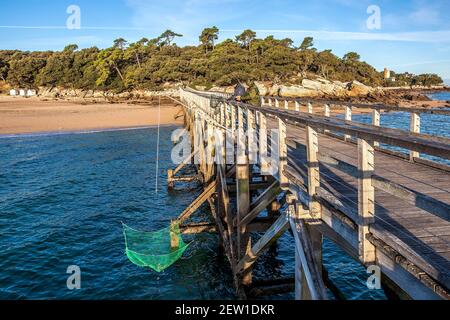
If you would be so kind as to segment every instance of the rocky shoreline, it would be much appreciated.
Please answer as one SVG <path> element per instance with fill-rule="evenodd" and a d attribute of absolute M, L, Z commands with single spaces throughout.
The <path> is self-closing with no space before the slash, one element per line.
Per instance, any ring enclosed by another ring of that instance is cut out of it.
<path fill-rule="evenodd" d="M 441 91 L 450 91 L 450 87 L 433 87 L 429 88 L 419 87 L 407 88 L 403 87 L 393 88 L 369 87 L 357 81 L 345 83 L 337 81 L 332 81 L 321 78 L 313 79 L 303 79 L 300 84 L 278 84 L 271 82 L 253 82 L 260 94 L 266 96 L 295 98 L 326 99 L 362 103 L 378 103 L 403 106 L 408 105 L 424 107 L 450 107 L 450 101 L 433 101 L 425 94 Z M 176 84 L 162 91 L 140 90 L 135 90 L 119 93 L 96 90 L 67 89 L 40 87 L 37 91 L 39 99 L 66 100 L 82 103 L 97 103 L 106 101 L 110 103 L 129 103 L 133 104 L 154 103 L 157 98 L 163 96 L 178 97 L 178 89 L 181 84 Z M 211 87 L 209 91 L 232 93 L 234 89 L 233 85 L 228 87 Z M 205 90 L 205 87 L 197 86 L 197 90 Z"/>

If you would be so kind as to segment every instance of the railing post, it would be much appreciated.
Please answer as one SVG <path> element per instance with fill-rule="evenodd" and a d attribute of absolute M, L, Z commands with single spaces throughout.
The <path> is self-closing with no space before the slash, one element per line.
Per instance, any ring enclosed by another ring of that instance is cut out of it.
<path fill-rule="evenodd" d="M 261 106 L 264 106 L 265 102 L 265 100 L 263 96 L 261 96 L 260 103 L 261 101 Z"/>
<path fill-rule="evenodd" d="M 255 131 L 255 114 L 252 110 L 248 109 L 247 110 L 247 125 L 248 147 L 248 151 L 249 163 L 253 165 L 257 163 L 257 147 Z"/>
<path fill-rule="evenodd" d="M 225 119 L 226 105 L 225 103 L 221 103 L 220 106 L 220 124 L 223 126 L 225 126 Z"/>
<path fill-rule="evenodd" d="M 284 102 L 284 108 L 287 110 L 289 110 L 289 102 L 290 101 L 286 100 Z"/>
<path fill-rule="evenodd" d="M 237 143 L 238 147 L 237 152 L 236 178 L 237 190 L 237 220 L 238 224 L 237 243 L 238 260 L 243 258 L 251 248 L 251 240 L 245 224 L 241 225 L 241 220 L 248 214 L 250 206 L 249 168 L 248 158 L 246 152 L 246 146 L 247 144 L 244 129 L 244 114 L 242 108 L 238 106 L 238 139 Z M 251 268 L 247 268 L 242 275 L 242 283 L 246 285 L 250 284 L 252 280 Z"/>
<path fill-rule="evenodd" d="M 317 188 L 320 187 L 320 175 L 318 157 L 319 148 L 318 147 L 318 135 L 316 130 L 309 126 L 307 126 L 307 135 L 306 139 L 307 145 L 307 155 L 308 177 L 308 183 L 309 205 L 310 212 L 313 217 L 317 218 L 321 218 L 320 204 L 316 201 L 313 200 L 317 192 Z"/>
<path fill-rule="evenodd" d="M 284 171 L 287 166 L 287 152 L 286 135 L 287 127 L 286 129 L 286 125 L 279 117 L 278 120 L 278 141 L 279 169 L 279 178 L 280 186 L 283 188 L 287 187 L 288 183 L 289 182 L 287 177 L 285 176 Z"/>
<path fill-rule="evenodd" d="M 413 133 L 420 133 L 420 126 L 421 128 L 420 119 L 420 114 L 411 112 L 410 119 L 410 132 Z M 419 158 L 420 156 L 420 154 L 416 151 L 414 151 L 410 150 L 410 161 L 414 162 L 414 158 Z"/>
<path fill-rule="evenodd" d="M 372 112 L 372 125 L 375 126 L 379 127 L 380 125 L 380 110 L 377 109 L 373 109 Z M 374 142 L 374 147 L 378 147 L 379 146 L 379 142 L 375 141 Z"/>
<path fill-rule="evenodd" d="M 259 157 L 261 168 L 261 174 L 264 175 L 269 175 L 268 170 L 269 169 L 267 159 L 267 121 L 266 117 L 261 111 L 259 114 Z"/>
<path fill-rule="evenodd" d="M 272 98 L 268 98 L 268 104 L 271 108 L 273 105 Z"/>
<path fill-rule="evenodd" d="M 330 108 L 329 104 L 324 104 L 324 116 L 326 117 L 330 117 Z M 329 133 L 329 131 L 330 130 L 326 129 L 325 128 L 324 133 Z"/>
<path fill-rule="evenodd" d="M 369 231 L 370 224 L 374 222 L 375 206 L 375 199 L 374 188 L 372 185 L 372 176 L 374 172 L 374 151 L 373 144 L 370 142 L 362 139 L 358 139 L 358 169 L 359 173 L 358 182 L 358 200 L 359 230 L 358 234 L 359 242 L 359 254 L 360 260 L 364 263 L 371 263 L 375 261 L 375 247 L 366 237 L 370 230 Z"/>
<path fill-rule="evenodd" d="M 214 158 L 215 142 L 216 144 L 214 133 L 214 125 L 208 121 L 207 126 L 207 150 L 206 148 L 207 153 L 206 157 L 207 161 L 207 169 L 206 182 L 209 183 L 214 175 Z"/>
<path fill-rule="evenodd" d="M 279 108 L 279 100 L 275 98 L 275 107 L 278 108 Z"/>
<path fill-rule="evenodd" d="M 352 111 L 351 107 L 347 106 L 345 106 L 345 120 L 347 121 L 351 121 L 352 119 Z M 347 141 L 351 139 L 351 136 L 349 135 L 345 135 L 344 139 L 346 140 L 344 141 Z"/>
<path fill-rule="evenodd" d="M 326 117 L 330 117 L 330 108 L 329 104 L 325 104 L 324 107 L 324 116 Z"/>
<path fill-rule="evenodd" d="M 235 140 L 234 136 L 234 132 L 232 128 L 232 112 L 233 108 L 235 107 L 229 104 L 226 104 L 225 109 L 225 126 L 227 129 L 225 133 L 226 137 L 225 136 L 226 156 L 226 164 L 235 164 L 234 151 L 234 144 Z M 229 107 L 230 111 L 227 111 Z"/>
<path fill-rule="evenodd" d="M 308 103 L 307 107 L 308 113 L 312 114 L 313 112 L 313 108 L 312 103 Z"/>
<path fill-rule="evenodd" d="M 236 136 L 236 107 L 232 104 L 230 104 L 231 112 L 231 125 L 232 135 L 235 136 Z"/>
<path fill-rule="evenodd" d="M 295 101 L 295 111 L 299 112 L 300 110 L 300 105 L 298 101 Z"/>
<path fill-rule="evenodd" d="M 214 149 L 215 147 L 215 161 L 219 168 L 221 168 L 226 165 L 226 129 L 224 129 L 219 127 L 215 127 L 214 130 L 215 144 Z"/>

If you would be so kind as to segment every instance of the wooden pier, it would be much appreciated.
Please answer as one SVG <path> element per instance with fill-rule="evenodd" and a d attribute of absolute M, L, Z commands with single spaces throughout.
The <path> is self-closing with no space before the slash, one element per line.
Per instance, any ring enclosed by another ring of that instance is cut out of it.
<path fill-rule="evenodd" d="M 232 269 L 237 294 L 241 298 L 257 295 L 294 291 L 296 299 L 329 299 L 331 294 L 339 295 L 322 265 L 323 237 L 328 238 L 348 254 L 366 267 L 379 268 L 383 287 L 399 297 L 417 299 L 450 299 L 450 293 L 450 167 L 443 162 L 435 162 L 422 158 L 421 153 L 450 160 L 450 139 L 420 133 L 420 115 L 426 112 L 450 117 L 450 111 L 366 104 L 350 104 L 337 101 L 292 99 L 261 97 L 261 107 L 230 101 L 226 94 L 180 89 L 180 104 L 184 107 L 186 128 L 192 143 L 192 153 L 173 171 L 169 171 L 169 186 L 174 187 L 175 182 L 198 180 L 204 184 L 204 191 L 179 217 L 183 233 L 216 232 Z M 295 246 L 295 272 L 290 279 L 268 279 L 264 281 L 252 281 L 252 270 L 259 257 L 289 229 Z M 410 113 L 410 131 L 381 127 L 380 120 L 384 112 L 400 111 Z M 186 222 L 205 201 L 210 204 L 212 221 L 195 224 Z M 359 108 L 371 110 L 372 125 L 352 121 L 352 111 Z M 187 165 L 194 159 L 199 173 L 193 177 L 177 176 L 183 166 Z M 343 119 L 332 116 L 337 108 L 343 108 Z M 397 152 L 386 149 L 386 145 L 402 148 L 405 152 Z"/>

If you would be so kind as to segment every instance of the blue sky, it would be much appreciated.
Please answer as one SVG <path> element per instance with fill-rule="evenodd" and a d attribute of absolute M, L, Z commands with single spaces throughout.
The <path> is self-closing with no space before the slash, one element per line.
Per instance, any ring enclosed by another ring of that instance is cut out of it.
<path fill-rule="evenodd" d="M 397 71 L 410 71 L 415 73 L 434 72 L 450 80 L 450 20 L 448 16 L 450 9 L 450 0 L 316 0 L 257 0 L 87 0 L 2 0 L 0 15 L 0 49 L 45 50 L 59 50 L 69 43 L 76 43 L 81 47 L 97 46 L 101 48 L 109 46 L 115 38 L 122 37 L 130 41 L 135 41 L 143 37 L 151 38 L 157 36 L 166 29 L 171 29 L 185 36 L 176 42 L 180 45 L 198 44 L 198 35 L 204 27 L 215 25 L 221 30 L 220 40 L 233 37 L 242 30 L 248 28 L 257 30 L 260 38 L 272 33 L 279 38 L 291 37 L 297 45 L 305 36 L 314 36 L 317 49 L 332 49 L 339 57 L 349 51 L 357 51 L 363 59 L 380 70 L 386 66 Z M 69 30 L 65 28 L 68 15 L 66 11 L 71 4 L 81 8 L 81 30 Z M 368 29 L 366 22 L 370 15 L 366 11 L 370 5 L 379 6 L 381 14 L 381 30 Z"/>

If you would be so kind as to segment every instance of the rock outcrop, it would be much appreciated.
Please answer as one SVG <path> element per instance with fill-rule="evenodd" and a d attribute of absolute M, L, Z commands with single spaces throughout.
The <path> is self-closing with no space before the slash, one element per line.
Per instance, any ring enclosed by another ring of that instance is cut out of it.
<path fill-rule="evenodd" d="M 137 99 L 157 97 L 162 95 L 176 97 L 178 96 L 178 89 L 174 88 L 162 90 L 163 91 L 140 90 L 136 90 L 128 91 L 120 93 L 116 93 L 108 91 L 91 90 L 71 89 L 64 89 L 55 87 L 53 88 L 40 87 L 38 91 L 37 90 L 37 95 L 42 98 L 49 98 L 53 99 L 57 98 L 66 99 L 92 99 L 94 100 L 99 99 L 103 100 L 118 99 Z"/>
<path fill-rule="evenodd" d="M 303 79 L 300 85 L 282 85 L 269 82 L 254 82 L 259 91 L 260 95 L 267 96 L 274 96 L 289 97 L 293 98 L 298 97 L 327 97 L 325 96 L 334 97 L 362 97 L 370 94 L 376 92 L 376 89 L 365 85 L 357 81 L 353 81 L 348 83 L 343 83 L 339 81 L 331 81 L 321 78 L 317 78 L 313 80 L 309 79 Z"/>

